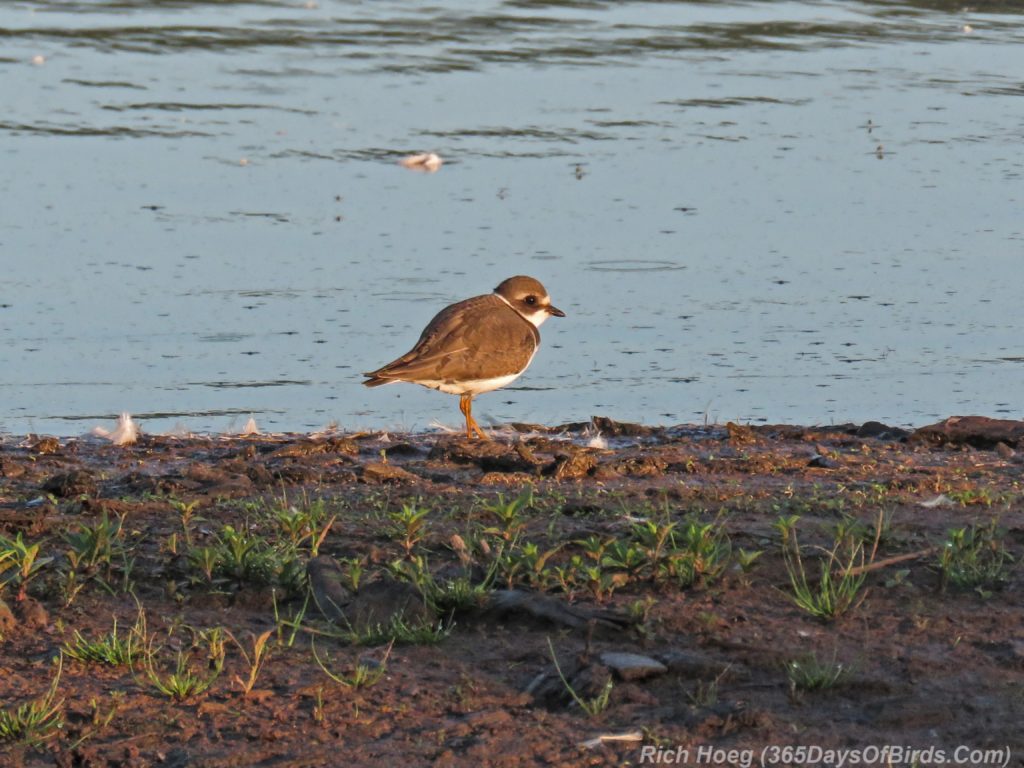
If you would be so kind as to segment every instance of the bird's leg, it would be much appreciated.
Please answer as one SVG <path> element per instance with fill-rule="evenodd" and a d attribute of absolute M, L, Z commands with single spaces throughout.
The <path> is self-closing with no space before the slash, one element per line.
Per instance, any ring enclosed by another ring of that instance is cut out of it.
<path fill-rule="evenodd" d="M 471 410 L 472 394 L 464 394 L 460 396 L 460 410 L 464 415 L 466 419 L 466 425 L 467 439 L 473 439 L 474 433 L 481 438 L 486 440 L 490 439 L 487 434 L 483 431 L 472 417 Z"/>

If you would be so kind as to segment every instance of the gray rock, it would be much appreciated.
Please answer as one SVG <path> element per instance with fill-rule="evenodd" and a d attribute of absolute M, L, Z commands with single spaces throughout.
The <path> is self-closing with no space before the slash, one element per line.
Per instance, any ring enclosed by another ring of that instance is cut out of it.
<path fill-rule="evenodd" d="M 616 676 L 625 681 L 644 679 L 666 673 L 668 669 L 666 665 L 652 658 L 638 654 L 625 652 L 605 652 L 600 655 L 601 664 L 612 670 Z"/>

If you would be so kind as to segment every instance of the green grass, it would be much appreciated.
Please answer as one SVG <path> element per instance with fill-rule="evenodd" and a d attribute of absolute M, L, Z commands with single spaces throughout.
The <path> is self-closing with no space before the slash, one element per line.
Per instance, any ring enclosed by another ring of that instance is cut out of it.
<path fill-rule="evenodd" d="M 790 583 L 791 592 L 789 596 L 796 605 L 811 615 L 824 620 L 832 620 L 846 613 L 860 604 L 864 597 L 863 588 L 867 578 L 866 573 L 856 570 L 865 564 L 864 544 L 848 539 L 835 542 L 831 550 L 821 549 L 822 555 L 819 559 L 819 575 L 816 581 L 808 578 L 795 529 L 791 528 L 782 549 L 784 562 Z"/>
<path fill-rule="evenodd" d="M 439 643 L 451 633 L 452 625 L 446 627 L 443 622 L 409 623 L 401 616 L 394 616 L 385 624 L 366 625 L 358 628 L 349 628 L 342 633 L 343 638 L 354 645 L 374 646 L 392 643 L 415 645 L 434 645 Z"/>
<path fill-rule="evenodd" d="M 938 554 L 937 563 L 943 591 L 950 585 L 960 588 L 985 590 L 998 587 L 1008 579 L 1015 561 L 1003 544 L 1005 532 L 997 528 L 994 518 L 988 525 L 966 527 L 950 530 Z"/>
<path fill-rule="evenodd" d="M 20 531 L 13 540 L 0 535 L 0 592 L 7 586 L 13 584 L 18 585 L 17 601 L 25 598 L 28 583 L 36 577 L 43 568 L 52 561 L 53 557 L 39 557 L 41 542 L 26 544 Z"/>
<path fill-rule="evenodd" d="M 137 630 L 138 625 L 125 635 L 118 635 L 117 620 L 115 619 L 110 633 L 92 640 L 85 638 L 79 631 L 75 631 L 71 641 L 64 643 L 61 650 L 67 657 L 86 663 L 97 663 L 117 667 L 126 667 L 131 665 L 136 643 L 138 639 Z"/>
<path fill-rule="evenodd" d="M 14 708 L 0 710 L 0 743 L 9 742 L 22 742 L 33 746 L 38 745 L 56 736 L 64 726 L 63 706 L 65 700 L 57 698 L 57 691 L 62 672 L 63 660 L 62 655 L 56 662 L 56 673 L 46 694 Z"/>
<path fill-rule="evenodd" d="M 797 691 L 812 691 L 829 689 L 835 686 L 848 676 L 850 670 L 843 664 L 837 661 L 835 655 L 829 660 L 825 661 L 819 660 L 815 654 L 808 654 L 792 660 L 786 664 L 786 671 L 790 686 L 791 694 L 795 695 Z"/>

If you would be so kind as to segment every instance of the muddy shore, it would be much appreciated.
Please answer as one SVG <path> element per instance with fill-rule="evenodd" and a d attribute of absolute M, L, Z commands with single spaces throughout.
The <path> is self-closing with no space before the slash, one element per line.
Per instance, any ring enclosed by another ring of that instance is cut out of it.
<path fill-rule="evenodd" d="M 173 438 L 142 435 L 134 445 L 36 436 L 0 439 L 0 760 L 5 765 L 113 766 L 356 765 L 641 765 L 655 755 L 687 765 L 711 764 L 710 747 L 730 765 L 770 748 L 862 749 L 892 745 L 995 758 L 1008 748 L 1008 765 L 1024 766 L 1024 568 L 1024 423 L 967 416 L 910 432 L 882 425 L 647 427 L 604 420 L 555 428 L 513 424 L 488 443 L 450 435 L 343 434 Z M 796 753 L 779 751 L 777 764 L 809 764 Z"/>

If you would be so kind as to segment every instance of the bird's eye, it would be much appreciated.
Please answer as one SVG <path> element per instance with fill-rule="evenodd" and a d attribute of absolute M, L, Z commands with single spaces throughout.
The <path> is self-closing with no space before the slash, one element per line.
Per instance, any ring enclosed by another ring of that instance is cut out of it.
<path fill-rule="evenodd" d="M 529 305 L 535 305 L 537 301 L 536 297 L 532 295 L 525 297 L 525 302 Z"/>

